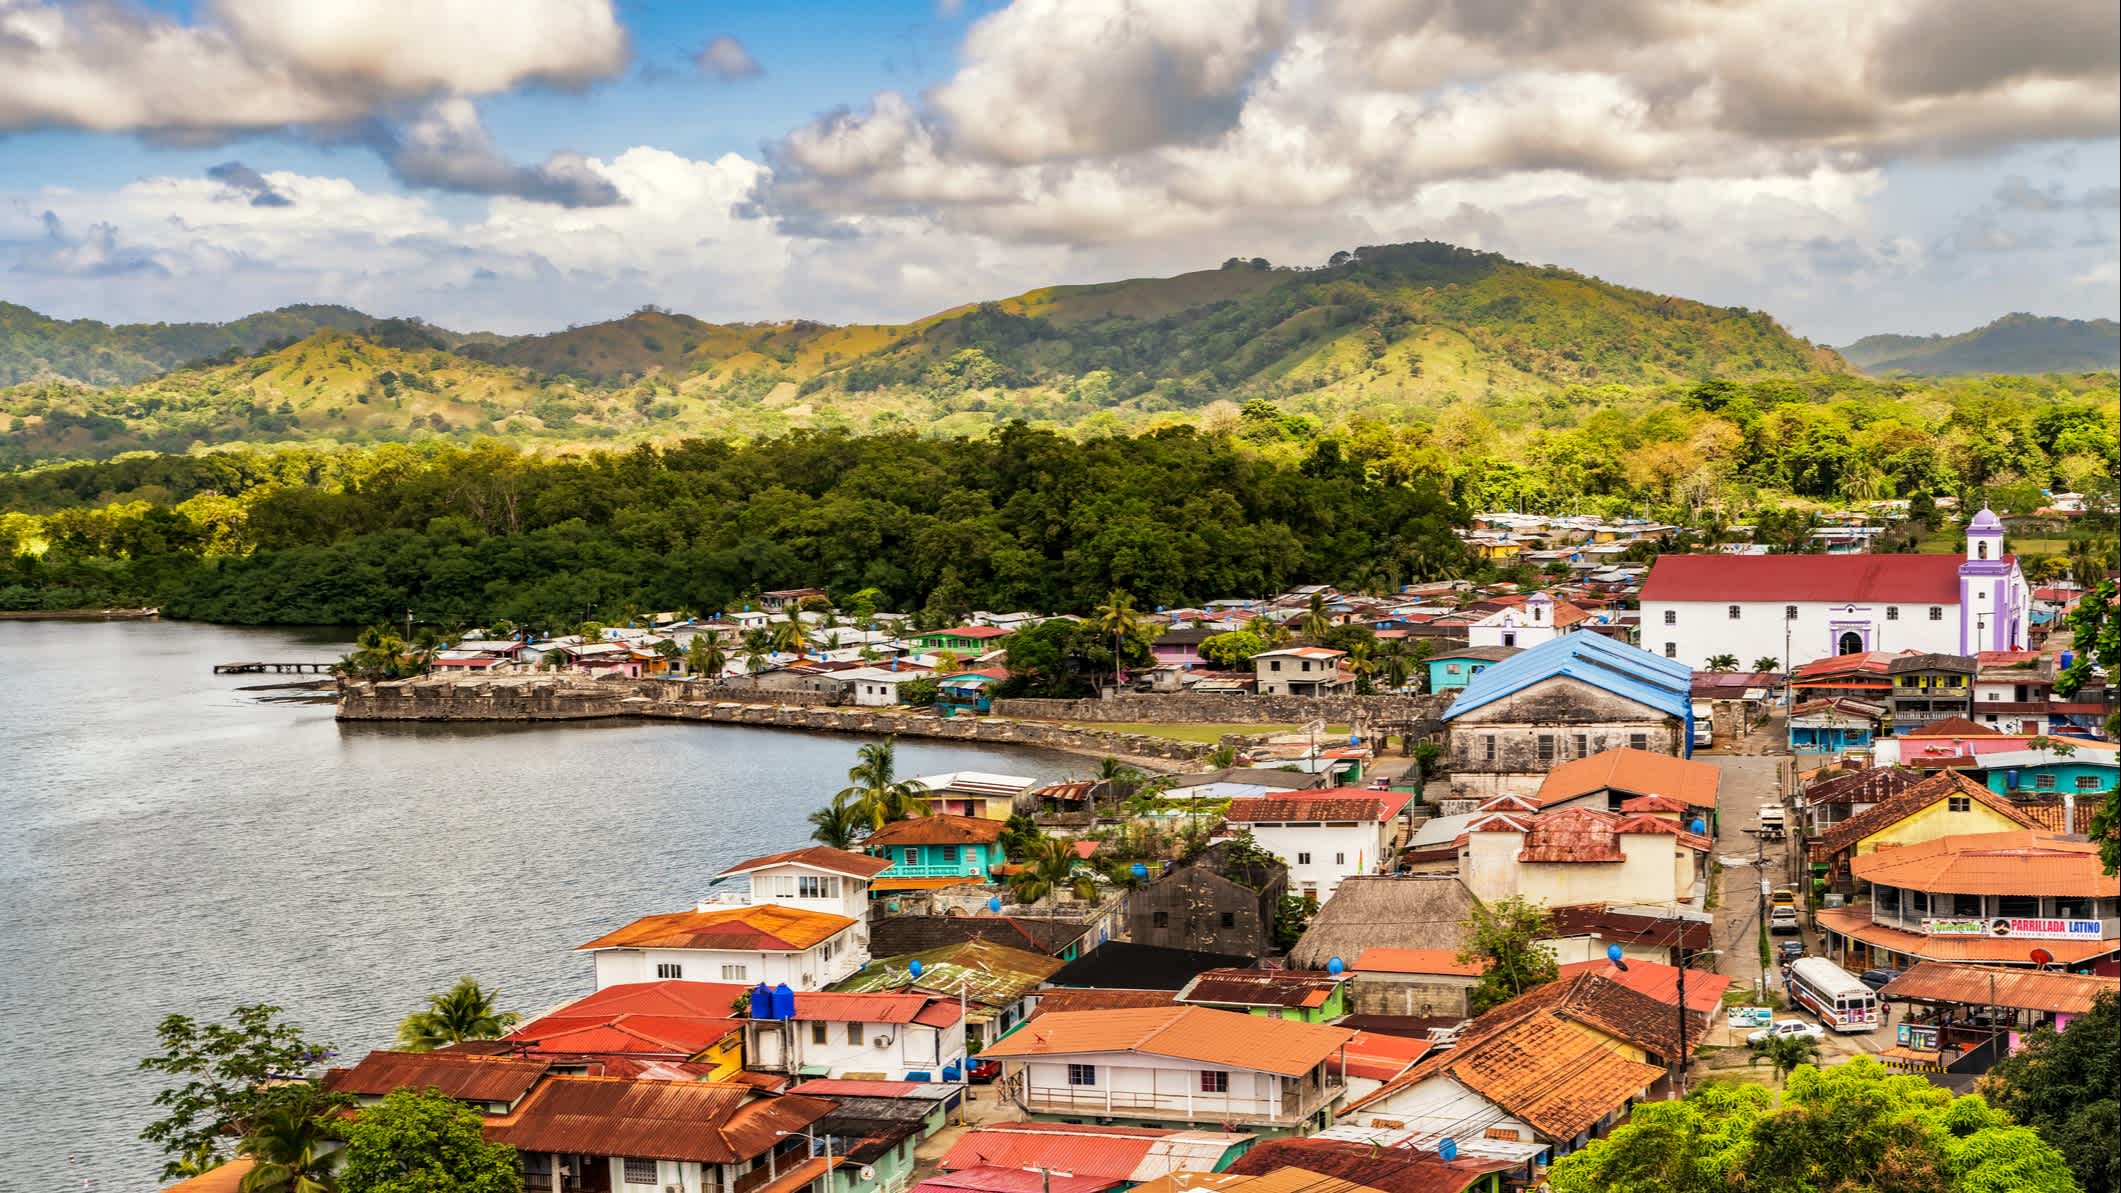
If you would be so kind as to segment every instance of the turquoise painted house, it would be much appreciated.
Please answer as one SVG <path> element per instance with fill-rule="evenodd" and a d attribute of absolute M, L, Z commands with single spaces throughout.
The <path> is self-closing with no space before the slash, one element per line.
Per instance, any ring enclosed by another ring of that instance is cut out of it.
<path fill-rule="evenodd" d="M 1978 756 L 1982 780 L 1993 792 L 2022 798 L 2067 795 L 2087 796 L 2113 793 L 2121 783 L 2121 770 L 2111 749 L 2095 751 L 2091 746 L 2071 743 L 2076 752 L 2060 757 L 2053 751 L 2010 751 Z"/>
<path fill-rule="evenodd" d="M 972 877 L 987 879 L 993 868 L 1007 861 L 1000 839 L 1006 825 L 1004 821 L 939 813 L 888 823 L 869 837 L 864 847 L 869 854 L 892 861 L 892 865 L 873 879 L 872 892 L 884 888 L 888 880 L 911 878 Z"/>
<path fill-rule="evenodd" d="M 1521 648 L 1496 646 L 1459 648 L 1429 658 L 1425 663 L 1428 673 L 1428 691 L 1433 694 L 1463 689 L 1472 676 L 1499 662 L 1521 653 Z"/>
<path fill-rule="evenodd" d="M 991 712 L 995 690 L 1000 682 L 997 676 L 979 672 L 971 672 L 952 676 L 937 682 L 936 706 L 947 715 L 972 714 L 985 714 Z"/>

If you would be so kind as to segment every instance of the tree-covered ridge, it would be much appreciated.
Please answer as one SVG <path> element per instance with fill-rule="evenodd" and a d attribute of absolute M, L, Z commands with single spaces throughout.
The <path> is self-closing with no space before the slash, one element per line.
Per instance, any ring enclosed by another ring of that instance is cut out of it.
<path fill-rule="evenodd" d="M 2025 374 L 2121 370 L 2121 325 L 2110 319 L 2080 320 L 2013 313 L 1982 327 L 1952 336 L 1872 335 L 1840 349 L 1849 362 L 1875 375 L 1941 376 L 1992 373 Z"/>
<path fill-rule="evenodd" d="M 41 379 L 66 379 L 91 385 L 124 385 L 141 381 L 183 365 L 230 353 L 251 353 L 307 336 L 324 327 L 363 333 L 386 321 L 340 305 L 293 305 L 226 323 L 130 324 L 113 326 L 89 319 L 57 320 L 16 304 L 0 302 L 0 386 Z"/>
<path fill-rule="evenodd" d="M 1250 449 L 1238 438 L 1181 429 L 1077 443 L 1048 432 L 1015 426 L 978 440 L 802 433 L 743 447 L 705 441 L 554 459 L 531 457 L 495 443 L 468 450 L 442 445 L 217 457 L 90 466 L 91 486 L 138 479 L 131 501 L 0 519 L 0 609 L 151 603 L 177 616 L 246 623 L 363 623 L 412 611 L 424 622 L 473 624 L 498 619 L 545 627 L 664 609 L 725 610 L 747 593 L 799 583 L 845 593 L 876 588 L 882 604 L 948 622 L 976 608 L 1089 609 L 1117 589 L 1151 606 L 1278 590 L 1317 577 L 1370 588 L 1457 572 L 1466 562 L 1451 529 L 1465 517 L 1428 476 L 1403 471 L 1359 445 L 1323 444 L 1289 462 Z M 12 508 L 60 497 L 73 469 L 12 478 L 6 502 Z"/>

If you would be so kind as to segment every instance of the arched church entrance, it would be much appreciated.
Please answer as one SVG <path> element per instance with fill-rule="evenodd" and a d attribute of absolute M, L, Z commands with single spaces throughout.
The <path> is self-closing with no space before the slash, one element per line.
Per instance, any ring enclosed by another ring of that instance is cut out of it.
<path fill-rule="evenodd" d="M 1861 653 L 1863 649 L 1862 639 L 1859 634 L 1853 631 L 1848 631 L 1840 635 L 1837 654 L 1846 655 Z"/>

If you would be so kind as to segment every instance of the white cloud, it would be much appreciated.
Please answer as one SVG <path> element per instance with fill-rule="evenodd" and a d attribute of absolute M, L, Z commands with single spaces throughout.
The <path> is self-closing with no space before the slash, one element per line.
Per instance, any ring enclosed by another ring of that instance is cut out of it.
<path fill-rule="evenodd" d="M 696 65 L 709 77 L 723 81 L 738 81 L 761 77 L 765 72 L 746 47 L 734 36 L 723 34 L 712 37 L 695 57 Z"/>

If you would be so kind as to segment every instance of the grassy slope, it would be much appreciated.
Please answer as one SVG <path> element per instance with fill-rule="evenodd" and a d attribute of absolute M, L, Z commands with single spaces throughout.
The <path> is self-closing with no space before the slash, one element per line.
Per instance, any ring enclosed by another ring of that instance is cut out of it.
<path fill-rule="evenodd" d="M 1942 376 L 1991 373 L 2028 374 L 2114 370 L 2121 367 L 2121 326 L 2111 319 L 2083 320 L 2038 317 L 2021 313 L 2009 315 L 1981 328 L 1952 336 L 1874 335 L 1841 349 L 1848 360 L 1864 371 L 1879 375 Z"/>
<path fill-rule="evenodd" d="M 361 331 L 375 326 L 380 321 L 350 307 L 300 304 L 222 324 L 201 323 L 108 325 L 92 320 L 59 321 L 17 305 L 0 302 L 0 386 L 44 378 L 63 378 L 95 385 L 121 385 L 142 381 L 181 365 L 231 352 L 255 352 L 269 345 L 304 337 L 324 327 Z"/>

